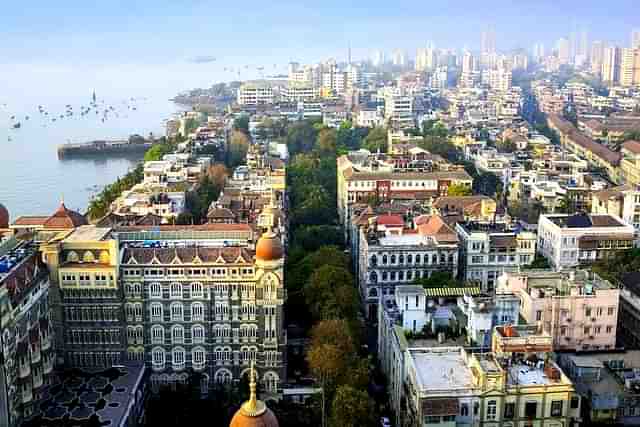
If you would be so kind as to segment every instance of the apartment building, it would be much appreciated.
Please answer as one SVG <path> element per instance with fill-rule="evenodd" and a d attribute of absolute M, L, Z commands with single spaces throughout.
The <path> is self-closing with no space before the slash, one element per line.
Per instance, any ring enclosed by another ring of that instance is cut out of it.
<path fill-rule="evenodd" d="M 37 242 L 31 241 L 21 241 L 13 237 L 0 242 L 0 426 L 17 427 L 37 410 L 38 400 L 42 398 L 44 390 L 52 383 L 55 357 L 53 350 L 53 330 L 50 317 L 49 297 L 50 283 L 46 268 L 39 255 Z"/>
<path fill-rule="evenodd" d="M 415 224 L 406 225 L 402 215 L 386 215 L 371 217 L 368 225 L 360 229 L 357 259 L 358 265 L 358 280 L 361 296 L 370 320 L 375 321 L 379 301 L 388 297 L 392 298 L 398 285 L 410 284 L 417 279 L 430 277 L 434 272 L 447 272 L 456 278 L 458 266 L 458 239 L 453 229 L 438 216 L 420 216 L 415 219 Z"/>
<path fill-rule="evenodd" d="M 393 164 L 385 166 L 375 159 L 371 157 L 371 153 L 362 150 L 358 152 L 351 152 L 338 158 L 337 184 L 338 212 L 342 224 L 346 227 L 351 220 L 350 205 L 357 203 L 363 203 L 373 199 L 383 202 L 408 199 L 427 200 L 445 195 L 449 186 L 455 184 L 470 188 L 472 184 L 472 178 L 463 170 L 456 169 L 443 171 L 432 170 L 422 171 L 403 171 L 396 168 Z"/>
<path fill-rule="evenodd" d="M 623 143 L 620 150 L 621 156 L 620 168 L 622 177 L 625 183 L 633 185 L 640 185 L 640 142 L 636 141 L 628 141 Z"/>
<path fill-rule="evenodd" d="M 633 248 L 635 228 L 618 217 L 610 214 L 603 215 L 578 213 L 580 214 L 561 214 L 541 215 L 538 222 L 537 245 L 538 252 L 547 259 L 552 267 L 558 271 L 582 265 L 588 265 L 598 261 L 609 259 L 615 256 L 616 252 Z"/>
<path fill-rule="evenodd" d="M 437 198 L 432 205 L 434 213 L 443 216 L 455 215 L 462 217 L 464 221 L 487 222 L 495 220 L 497 207 L 496 201 L 488 196 L 479 195 L 477 196 L 445 196 Z"/>
<path fill-rule="evenodd" d="M 616 340 L 620 289 L 591 271 L 581 270 L 567 272 L 557 272 L 542 270 L 532 270 L 520 272 L 507 273 L 498 280 L 501 286 L 519 295 L 521 300 L 521 315 L 527 324 L 539 324 L 552 335 L 554 350 L 592 351 L 597 350 L 610 350 L 616 348 Z"/>
<path fill-rule="evenodd" d="M 266 81 L 255 81 L 251 82 L 245 82 L 238 88 L 237 99 L 237 103 L 241 106 L 253 106 L 273 104 L 276 99 L 276 93 L 272 85 Z"/>
<path fill-rule="evenodd" d="M 535 257 L 536 249 L 536 237 L 534 233 L 516 229 L 505 223 L 485 223 L 468 222 L 456 224 L 456 231 L 460 240 L 460 277 L 464 280 L 471 281 L 479 284 L 483 292 L 494 293 L 498 277 L 505 272 L 515 272 L 532 263 Z"/>
<path fill-rule="evenodd" d="M 629 184 L 611 188 L 592 193 L 592 214 L 608 214 L 616 216 L 620 218 L 626 223 L 633 226 L 636 230 L 640 231 L 640 186 Z"/>

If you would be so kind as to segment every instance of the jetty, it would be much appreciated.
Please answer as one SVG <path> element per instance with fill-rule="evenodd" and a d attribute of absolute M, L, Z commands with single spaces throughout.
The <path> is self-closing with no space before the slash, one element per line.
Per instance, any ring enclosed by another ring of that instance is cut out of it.
<path fill-rule="evenodd" d="M 155 139 L 148 139 L 138 135 L 133 135 L 126 139 L 96 140 L 80 143 L 70 143 L 62 144 L 57 147 L 58 158 L 62 158 L 76 156 L 80 156 L 110 154 L 124 154 L 143 153 L 160 140 Z"/>

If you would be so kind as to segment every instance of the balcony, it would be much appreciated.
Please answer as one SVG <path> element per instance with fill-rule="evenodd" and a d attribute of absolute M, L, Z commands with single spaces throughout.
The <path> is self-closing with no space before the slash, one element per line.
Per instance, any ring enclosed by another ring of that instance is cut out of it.
<path fill-rule="evenodd" d="M 207 364 L 203 361 L 204 362 L 198 362 L 200 363 L 194 362 L 193 361 L 192 366 L 195 371 L 201 371 L 205 369 L 206 365 Z"/>
<path fill-rule="evenodd" d="M 165 369 L 165 365 L 167 365 L 163 362 L 164 363 L 153 363 L 152 365 L 152 369 L 155 371 L 161 371 Z"/>
<path fill-rule="evenodd" d="M 186 365 L 185 362 L 181 362 L 183 363 L 173 363 L 172 365 L 172 369 L 175 371 L 180 371 L 184 370 Z"/>

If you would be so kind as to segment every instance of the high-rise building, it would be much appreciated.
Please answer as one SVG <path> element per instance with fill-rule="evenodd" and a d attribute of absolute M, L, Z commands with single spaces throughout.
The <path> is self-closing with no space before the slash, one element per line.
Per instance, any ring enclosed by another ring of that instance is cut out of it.
<path fill-rule="evenodd" d="M 620 73 L 620 82 L 621 86 L 629 87 L 631 86 L 640 85 L 640 48 L 633 49 L 631 48 L 621 48 Z"/>
<path fill-rule="evenodd" d="M 612 85 L 620 83 L 621 50 L 619 47 L 613 46 L 604 49 L 604 52 L 602 66 L 602 80 Z"/>
<path fill-rule="evenodd" d="M 545 49 L 544 44 L 540 43 L 536 43 L 533 47 L 533 57 L 536 62 L 539 62 L 544 58 L 545 54 Z"/>
<path fill-rule="evenodd" d="M 640 29 L 634 29 L 631 33 L 631 47 L 633 48 L 640 49 Z"/>
<path fill-rule="evenodd" d="M 604 55 L 604 50 L 606 46 L 605 42 L 601 41 L 594 41 L 592 44 L 590 56 L 591 70 L 593 74 L 601 75 L 602 71 L 602 66 Z"/>
<path fill-rule="evenodd" d="M 386 60 L 385 57 L 385 53 L 382 51 L 378 50 L 374 52 L 372 60 L 372 65 L 375 67 L 379 67 L 385 64 Z"/>
<path fill-rule="evenodd" d="M 582 56 L 586 58 L 589 54 L 588 49 L 588 34 L 586 30 L 584 30 L 580 32 L 580 37 L 578 45 L 577 54 Z"/>
<path fill-rule="evenodd" d="M 408 61 L 407 59 L 407 55 L 405 51 L 401 49 L 396 49 L 393 54 L 393 65 L 397 67 L 406 67 Z"/>
<path fill-rule="evenodd" d="M 481 54 L 488 53 L 496 53 L 496 38 L 495 31 L 489 27 L 481 33 Z"/>
<path fill-rule="evenodd" d="M 462 73 L 470 73 L 474 71 L 475 69 L 475 60 L 473 56 L 470 51 L 466 50 L 463 55 L 462 60 Z"/>
<path fill-rule="evenodd" d="M 569 64 L 571 59 L 571 46 L 570 41 L 566 38 L 560 38 L 557 42 L 557 54 L 560 64 Z"/>
<path fill-rule="evenodd" d="M 420 71 L 433 70 L 437 65 L 435 48 L 433 43 L 429 43 L 426 48 L 418 48 L 416 55 L 415 67 L 416 71 Z"/>

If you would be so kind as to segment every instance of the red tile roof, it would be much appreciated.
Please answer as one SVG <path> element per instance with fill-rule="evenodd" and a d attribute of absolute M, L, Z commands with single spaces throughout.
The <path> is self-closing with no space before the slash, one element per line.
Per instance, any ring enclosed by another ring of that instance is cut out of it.
<path fill-rule="evenodd" d="M 377 225 L 394 226 L 400 226 L 400 227 L 404 226 L 404 221 L 402 217 L 397 215 L 385 214 L 387 215 L 381 215 L 377 217 Z"/>
<path fill-rule="evenodd" d="M 43 224 L 44 228 L 59 229 L 68 229 L 75 228 L 82 225 L 87 225 L 88 223 L 85 217 L 78 212 L 67 209 L 63 202 L 61 204 L 54 214 L 49 217 Z"/>
<path fill-rule="evenodd" d="M 638 141 L 631 140 L 624 143 L 623 142 L 622 148 L 623 148 L 635 154 L 640 154 L 640 142 Z"/>

